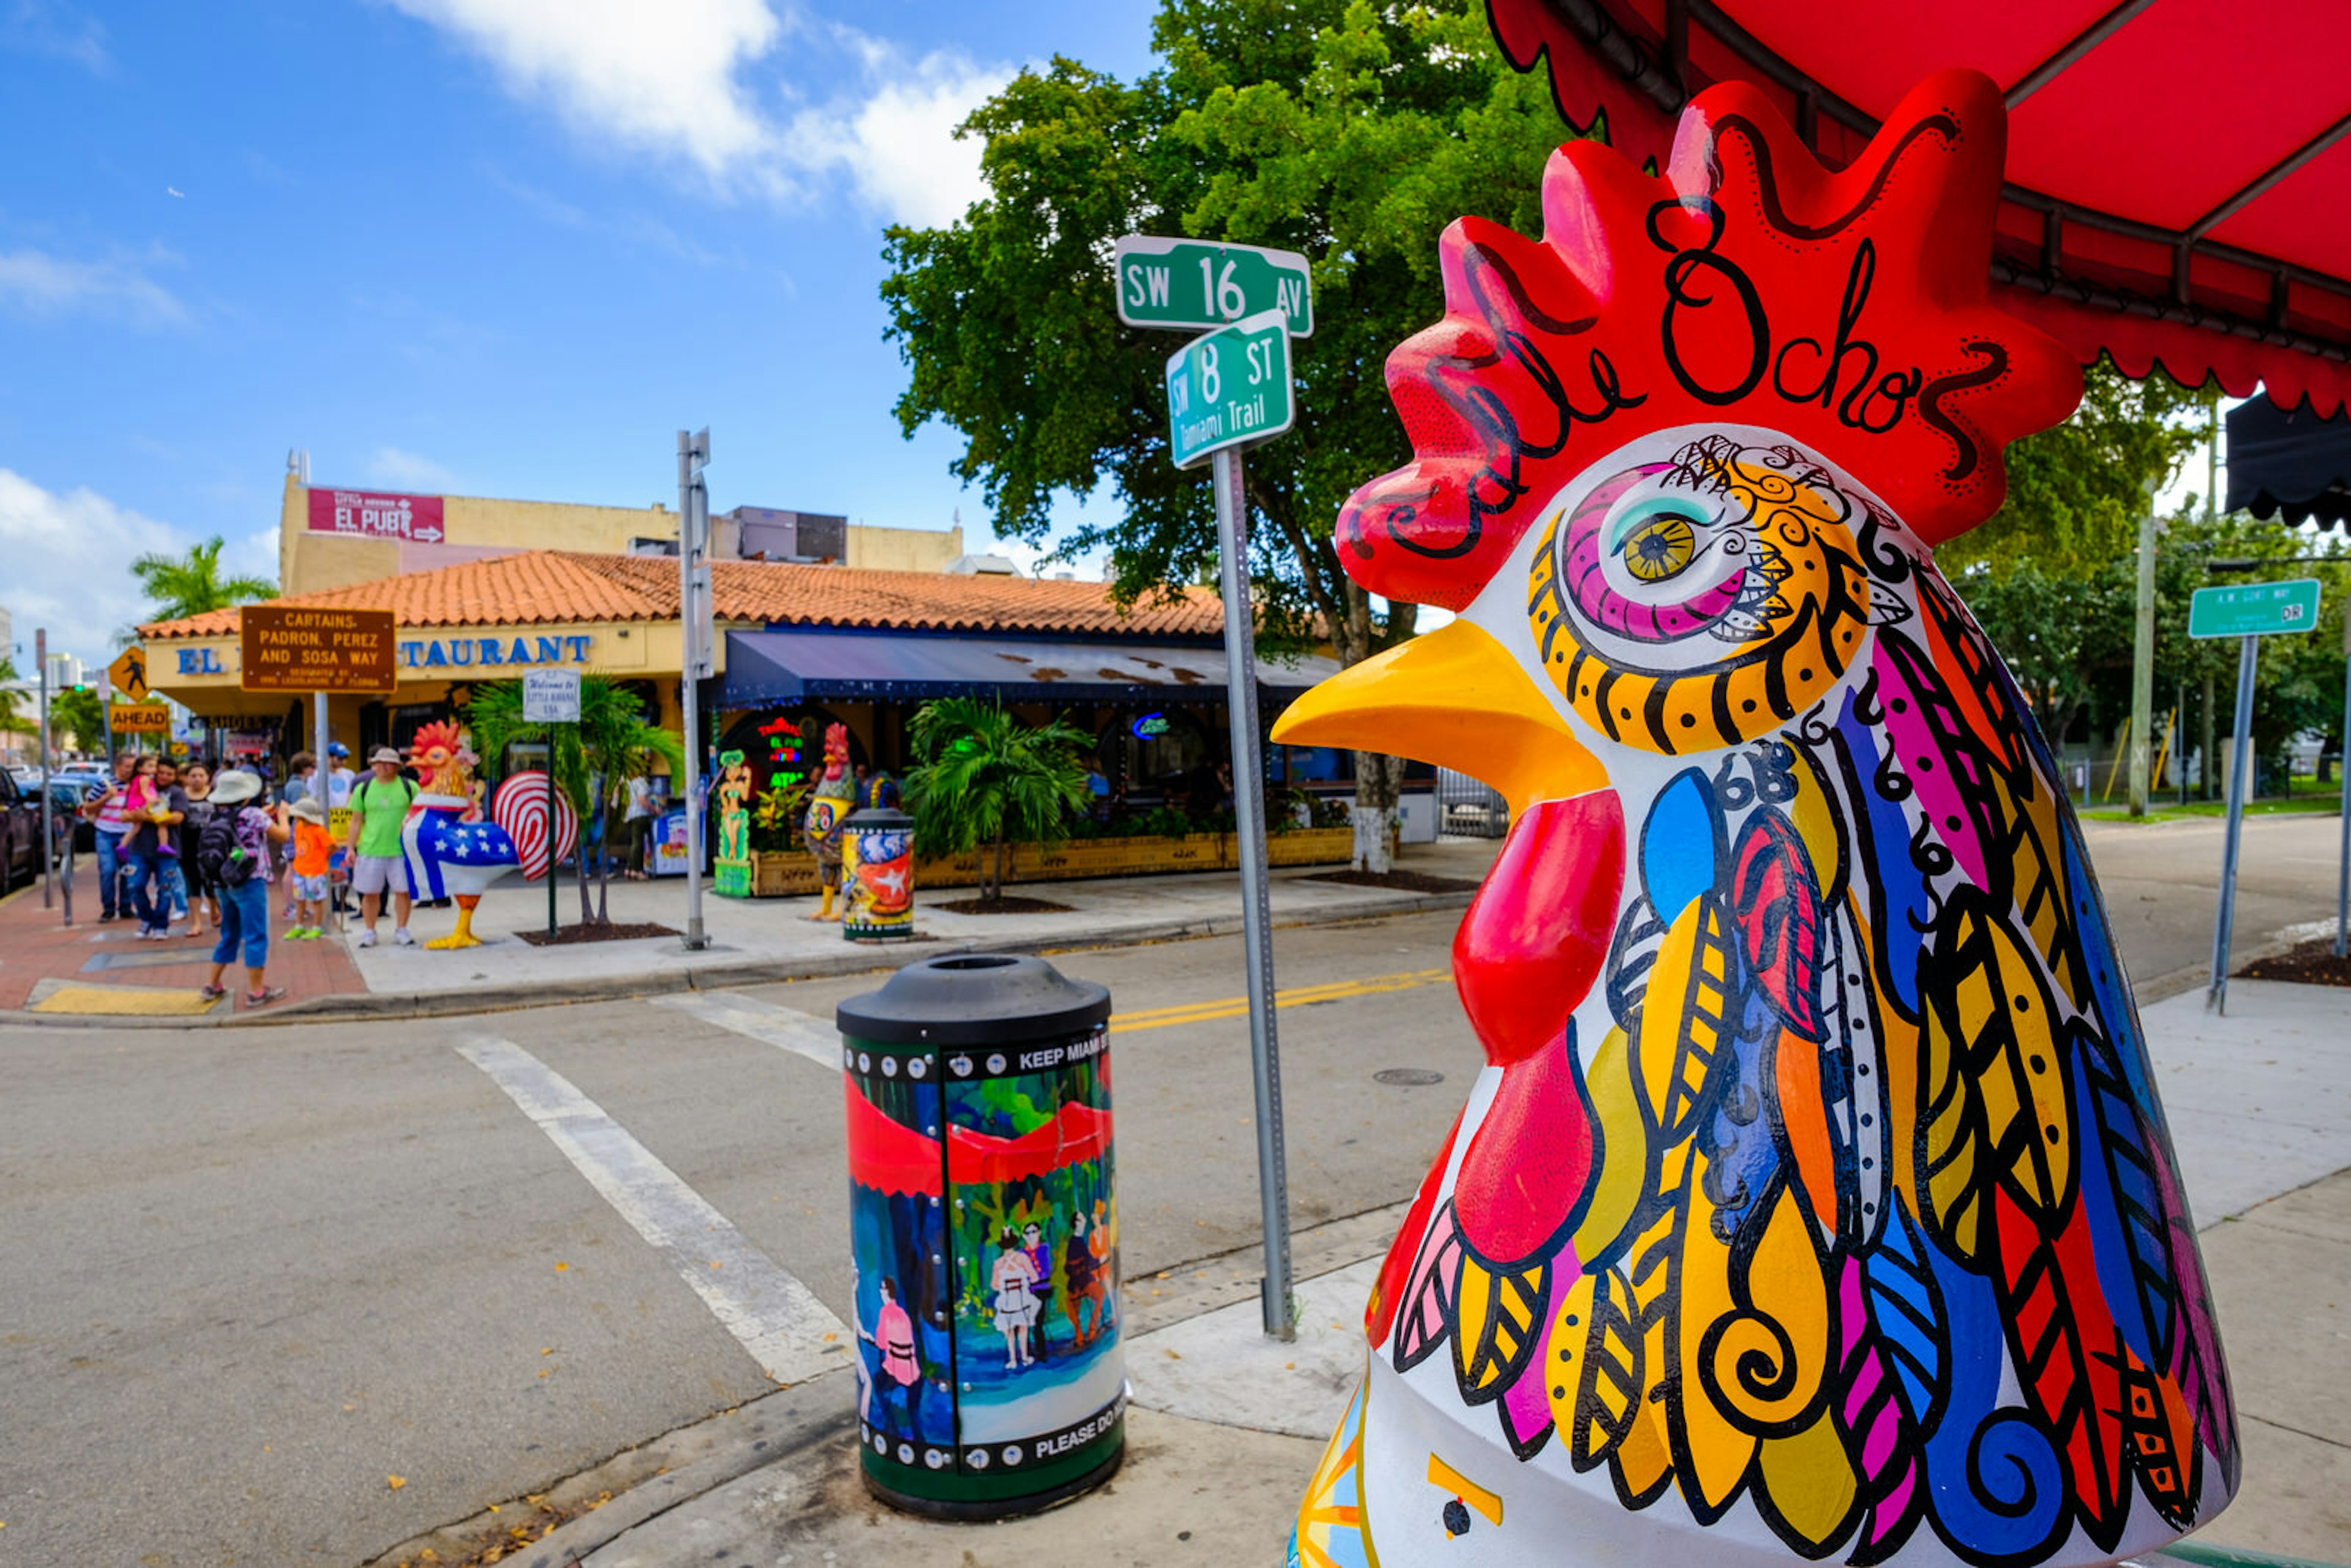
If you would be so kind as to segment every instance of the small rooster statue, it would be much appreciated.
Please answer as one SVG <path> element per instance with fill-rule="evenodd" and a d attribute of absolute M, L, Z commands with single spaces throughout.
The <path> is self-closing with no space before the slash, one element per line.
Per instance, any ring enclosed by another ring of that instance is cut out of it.
<path fill-rule="evenodd" d="M 833 921 L 842 918 L 836 905 L 841 894 L 843 870 L 843 833 L 846 821 L 855 806 L 856 784 L 852 773 L 848 733 L 844 726 L 833 723 L 825 730 L 822 771 L 810 800 L 803 823 L 803 841 L 819 863 L 821 896 L 820 908 L 805 917 L 813 921 Z"/>
<path fill-rule="evenodd" d="M 2136 1011 L 2074 821 L 2032 714 L 1931 554 L 2000 505 L 2004 444 L 2067 415 L 2080 374 L 2060 345 L 1986 298 L 2006 126 L 1998 90 L 1970 71 L 1922 82 L 1846 169 L 1826 171 L 1758 89 L 1729 83 L 1695 99 L 1661 176 L 1587 141 L 1559 151 L 1546 172 L 1541 240 L 1464 218 L 1441 241 L 1447 316 L 1392 355 L 1387 376 L 1416 460 L 1356 492 L 1338 519 L 1338 553 L 1370 592 L 1458 616 L 1310 692 L 1274 729 L 1277 741 L 1395 751 L 1480 775 L 1510 799 L 1512 829 L 1456 939 L 1458 995 L 1489 1062 L 1411 1209 L 1368 1305 L 1369 1367 L 1301 1510 L 1290 1562 L 1319 1568 L 1456 1564 L 2093 1563 L 2150 1548 L 2211 1518 L 2238 1479 L 2233 1408 L 2206 1281 Z"/>
<path fill-rule="evenodd" d="M 577 837 L 577 816 L 543 771 L 521 771 L 504 779 L 491 797 L 489 820 L 484 820 L 471 772 L 475 761 L 455 726 L 438 721 L 420 728 L 412 741 L 411 761 L 423 777 L 423 788 L 411 807 L 402 835 L 412 886 L 418 900 L 454 897 L 459 910 L 455 930 L 424 944 L 431 949 L 456 949 L 481 945 L 470 927 L 480 896 L 507 867 L 518 867 L 534 881 L 570 852 Z"/>

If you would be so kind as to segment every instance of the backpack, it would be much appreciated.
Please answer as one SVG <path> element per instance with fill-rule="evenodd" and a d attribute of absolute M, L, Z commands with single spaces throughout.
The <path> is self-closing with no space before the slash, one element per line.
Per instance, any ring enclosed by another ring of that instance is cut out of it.
<path fill-rule="evenodd" d="M 198 848 L 198 865 L 201 877 L 209 885 L 228 889 L 242 887 L 250 880 L 256 869 L 255 857 L 244 847 L 237 831 L 242 807 L 215 808 L 202 827 Z"/>

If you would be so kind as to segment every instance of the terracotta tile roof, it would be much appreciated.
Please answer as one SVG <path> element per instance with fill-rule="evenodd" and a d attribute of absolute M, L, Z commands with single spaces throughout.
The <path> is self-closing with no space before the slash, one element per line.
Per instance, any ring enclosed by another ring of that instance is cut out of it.
<path fill-rule="evenodd" d="M 1217 635 L 1222 629 L 1222 602 L 1211 592 L 1194 588 L 1176 602 L 1120 611 L 1103 584 L 986 575 L 960 576 L 723 560 L 713 565 L 716 615 L 722 623 L 825 625 L 908 630 L 1009 632 L 1122 636 Z M 283 602 L 312 607 L 391 609 L 403 628 L 668 620 L 678 612 L 678 570 L 674 559 L 522 550 L 509 555 L 287 598 Z M 141 635 L 159 640 L 235 635 L 240 620 L 236 609 L 141 626 Z"/>

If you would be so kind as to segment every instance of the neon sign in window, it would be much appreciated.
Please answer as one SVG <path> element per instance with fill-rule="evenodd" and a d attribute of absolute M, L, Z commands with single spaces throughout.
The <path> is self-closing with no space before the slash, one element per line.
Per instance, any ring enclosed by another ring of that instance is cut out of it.
<path fill-rule="evenodd" d="M 1130 729 L 1132 735 L 1139 740 L 1150 740 L 1163 737 L 1168 733 L 1170 727 L 1169 719 L 1162 713 L 1155 712 L 1139 716 L 1131 723 Z"/>

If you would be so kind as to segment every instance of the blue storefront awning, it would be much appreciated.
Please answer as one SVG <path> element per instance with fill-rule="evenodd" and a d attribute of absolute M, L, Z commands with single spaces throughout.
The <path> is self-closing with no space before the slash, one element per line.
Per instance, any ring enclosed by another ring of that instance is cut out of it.
<path fill-rule="evenodd" d="M 717 699 L 721 706 L 738 709 L 786 705 L 810 699 L 922 700 L 954 695 L 994 695 L 1006 702 L 1221 701 L 1225 694 L 1227 662 L 1219 647 L 1102 641 L 1090 642 L 816 629 L 727 633 L 727 660 Z M 1259 660 L 1258 673 L 1261 701 L 1278 706 L 1341 669 L 1332 660 L 1308 654 L 1289 664 Z"/>

